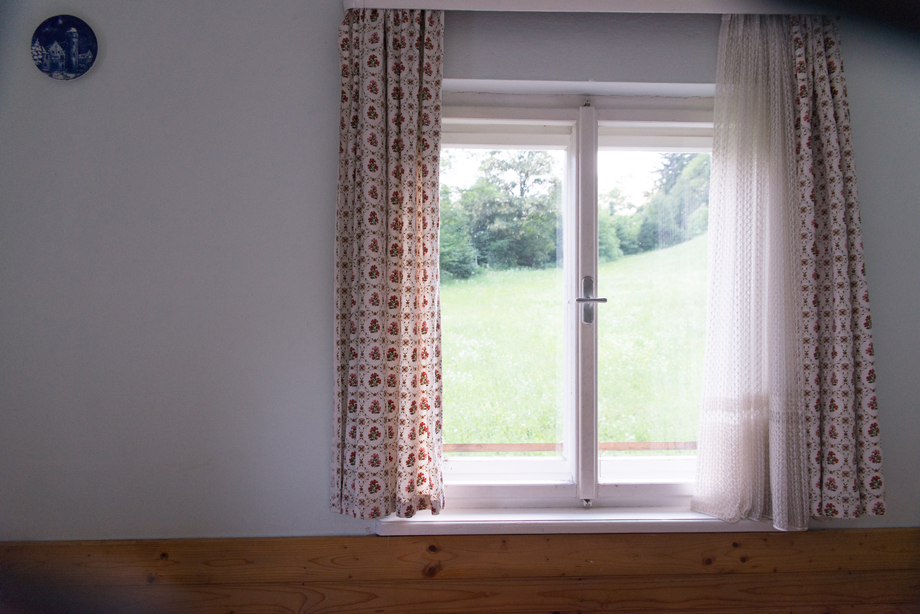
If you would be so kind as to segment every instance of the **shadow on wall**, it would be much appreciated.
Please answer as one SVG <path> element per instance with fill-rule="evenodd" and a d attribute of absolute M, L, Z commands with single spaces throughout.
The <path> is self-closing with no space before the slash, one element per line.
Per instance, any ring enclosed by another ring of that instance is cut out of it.
<path fill-rule="evenodd" d="M 12 24 L 13 20 L 12 15 L 17 9 L 8 2 L 0 2 L 0 71 L 5 71 L 5 67 L 14 61 L 15 53 L 14 53 L 17 37 L 12 35 Z M 0 114 L 2 114 L 7 107 L 6 101 L 7 92 L 0 86 Z"/>
<path fill-rule="evenodd" d="M 866 2 L 862 0 L 807 0 L 807 5 L 813 7 L 813 13 L 830 13 L 859 19 L 867 22 L 885 26 L 911 34 L 920 33 L 920 4 L 915 0 L 877 0 L 873 2 Z"/>

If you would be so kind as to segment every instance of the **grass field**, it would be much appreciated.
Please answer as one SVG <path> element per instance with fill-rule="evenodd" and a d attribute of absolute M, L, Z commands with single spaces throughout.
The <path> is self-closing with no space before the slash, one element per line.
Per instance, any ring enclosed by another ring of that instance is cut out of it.
<path fill-rule="evenodd" d="M 562 382 L 562 273 L 559 269 L 486 271 L 468 280 L 443 280 L 441 294 L 444 378 L 444 443 L 562 442 L 561 420 Z M 610 301 L 599 307 L 599 441 L 695 441 L 705 334 L 706 235 L 670 248 L 628 257 L 600 265 L 598 288 Z"/>

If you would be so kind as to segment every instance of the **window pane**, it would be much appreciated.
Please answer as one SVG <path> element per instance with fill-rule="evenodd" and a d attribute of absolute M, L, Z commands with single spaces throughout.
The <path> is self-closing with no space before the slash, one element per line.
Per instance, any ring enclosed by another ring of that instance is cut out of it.
<path fill-rule="evenodd" d="M 600 151 L 598 163 L 599 191 L 598 208 L 599 247 L 598 292 L 610 301 L 599 310 L 598 369 L 599 439 L 601 456 L 632 455 L 695 455 L 705 335 L 708 200 L 710 155 L 706 153 L 670 153 L 639 151 Z"/>
<path fill-rule="evenodd" d="M 467 148 L 443 148 L 441 172 L 441 301 L 444 380 L 444 439 L 446 455 L 550 456 L 561 454 L 562 431 L 562 242 L 561 209 L 565 151 L 510 149 L 495 151 Z"/>

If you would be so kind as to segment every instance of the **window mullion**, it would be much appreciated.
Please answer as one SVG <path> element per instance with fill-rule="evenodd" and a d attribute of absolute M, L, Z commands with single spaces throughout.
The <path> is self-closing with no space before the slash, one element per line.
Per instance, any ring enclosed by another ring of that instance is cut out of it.
<path fill-rule="evenodd" d="M 584 305 L 577 305 L 575 311 L 578 322 L 576 327 L 577 357 L 576 399 L 577 449 L 576 477 L 578 497 L 584 500 L 591 500 L 597 497 L 598 468 L 597 421 L 597 305 L 591 305 L 595 312 L 594 323 L 586 324 L 583 317 Z M 588 106 L 579 108 L 576 145 L 577 205 L 577 272 L 576 289 L 580 297 L 585 277 L 597 280 L 597 121 L 595 108 Z"/>

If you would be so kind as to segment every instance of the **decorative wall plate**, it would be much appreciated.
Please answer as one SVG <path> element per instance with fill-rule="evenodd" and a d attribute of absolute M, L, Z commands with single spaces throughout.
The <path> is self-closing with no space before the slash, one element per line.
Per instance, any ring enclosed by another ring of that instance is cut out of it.
<path fill-rule="evenodd" d="M 92 29 L 82 19 L 69 15 L 57 15 L 46 20 L 34 31 L 31 44 L 31 55 L 38 69 L 52 78 L 60 80 L 70 80 L 80 77 L 90 69 L 96 59 L 98 50 L 96 37 Z"/>

